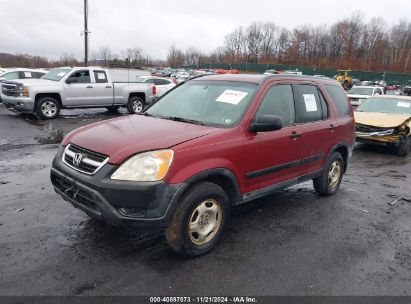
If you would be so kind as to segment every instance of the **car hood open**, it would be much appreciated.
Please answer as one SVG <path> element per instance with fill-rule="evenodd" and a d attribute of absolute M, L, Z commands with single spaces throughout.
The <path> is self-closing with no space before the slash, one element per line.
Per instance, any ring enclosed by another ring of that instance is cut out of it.
<path fill-rule="evenodd" d="M 386 113 L 363 112 L 359 112 L 355 111 L 354 114 L 356 123 L 365 125 L 378 127 L 385 128 L 390 128 L 399 126 L 406 121 L 410 119 L 410 115 L 406 115 Z"/>
<path fill-rule="evenodd" d="M 169 148 L 184 142 L 216 132 L 221 129 L 211 127 L 144 116 L 142 115 L 129 115 L 124 117 L 103 121 L 80 128 L 70 133 L 63 141 L 63 146 L 72 143 L 87 149 L 104 154 L 109 156 L 109 163 L 115 164 L 119 164 L 134 154 L 146 151 Z"/>

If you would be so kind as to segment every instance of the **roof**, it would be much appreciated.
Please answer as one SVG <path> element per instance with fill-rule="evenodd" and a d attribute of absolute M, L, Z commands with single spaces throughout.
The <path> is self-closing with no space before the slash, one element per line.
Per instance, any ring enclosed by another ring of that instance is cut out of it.
<path fill-rule="evenodd" d="M 229 81 L 233 81 L 246 82 L 258 84 L 264 83 L 266 81 L 272 79 L 284 80 L 288 79 L 295 80 L 302 80 L 318 82 L 334 83 L 338 83 L 337 81 L 329 78 L 325 78 L 302 75 L 280 74 L 265 75 L 261 74 L 220 74 L 216 75 L 210 75 L 202 76 L 193 80 L 206 80 Z"/>

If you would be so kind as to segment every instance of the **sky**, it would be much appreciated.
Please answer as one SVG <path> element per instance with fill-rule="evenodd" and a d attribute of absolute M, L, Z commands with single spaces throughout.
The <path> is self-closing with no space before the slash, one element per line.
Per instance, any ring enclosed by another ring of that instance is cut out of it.
<path fill-rule="evenodd" d="M 329 0 L 205 0 L 89 0 L 90 56 L 103 46 L 108 46 L 115 54 L 128 48 L 141 48 L 144 55 L 152 59 L 165 59 L 172 43 L 182 50 L 192 47 L 208 52 L 223 44 L 224 36 L 239 26 L 245 27 L 255 21 L 270 22 L 289 28 L 307 24 L 317 25 L 330 24 L 350 16 L 356 11 L 361 10 L 366 21 L 374 17 L 383 17 L 389 25 L 397 23 L 401 19 L 411 21 L 411 0 L 392 0 L 388 2 L 372 0 L 347 0 L 343 1 Z M 84 58 L 84 39 L 81 35 L 84 26 L 83 7 L 83 0 L 0 0 L 0 52 L 13 53 L 25 53 L 57 59 L 64 54 L 72 54 L 79 59 Z"/>

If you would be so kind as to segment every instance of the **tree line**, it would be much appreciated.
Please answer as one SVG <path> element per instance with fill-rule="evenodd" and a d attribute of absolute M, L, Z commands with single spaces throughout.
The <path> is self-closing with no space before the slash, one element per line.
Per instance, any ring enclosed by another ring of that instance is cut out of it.
<path fill-rule="evenodd" d="M 406 73 L 411 72 L 411 22 L 401 20 L 392 25 L 388 25 L 382 17 L 375 17 L 365 22 L 361 12 L 356 12 L 351 17 L 340 20 L 330 25 L 304 25 L 289 29 L 277 25 L 271 22 L 255 22 L 246 27 L 239 26 L 225 36 L 223 45 L 208 54 L 204 54 L 195 48 L 189 48 L 185 52 L 173 46 L 169 50 L 167 61 L 168 65 L 174 66 L 219 63 L 229 64 L 238 63 L 253 63 L 298 65 L 322 68 L 333 68 Z"/>

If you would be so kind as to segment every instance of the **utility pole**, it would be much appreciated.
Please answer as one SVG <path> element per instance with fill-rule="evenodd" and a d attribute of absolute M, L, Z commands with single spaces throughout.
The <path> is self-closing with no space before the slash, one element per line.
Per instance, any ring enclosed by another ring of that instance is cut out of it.
<path fill-rule="evenodd" d="M 84 0 L 84 35 L 85 41 L 84 39 L 85 47 L 85 65 L 87 68 L 88 64 L 88 33 L 89 35 L 88 28 L 88 0 Z"/>

